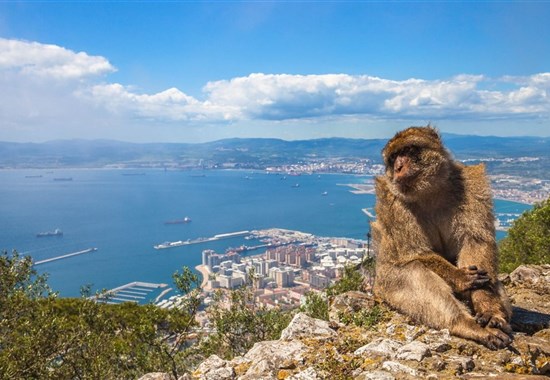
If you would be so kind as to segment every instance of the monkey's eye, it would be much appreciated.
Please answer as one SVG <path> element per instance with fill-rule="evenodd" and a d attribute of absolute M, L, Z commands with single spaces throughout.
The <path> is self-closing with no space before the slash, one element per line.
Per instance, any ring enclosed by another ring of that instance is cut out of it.
<path fill-rule="evenodd" d="M 389 165 L 392 166 L 393 166 L 394 163 L 397 158 L 398 154 L 399 153 L 393 153 L 389 156 L 388 161 Z"/>
<path fill-rule="evenodd" d="M 401 150 L 400 155 L 404 155 L 412 158 L 416 158 L 418 156 L 420 152 L 420 148 L 418 146 L 412 145 L 406 147 Z"/>

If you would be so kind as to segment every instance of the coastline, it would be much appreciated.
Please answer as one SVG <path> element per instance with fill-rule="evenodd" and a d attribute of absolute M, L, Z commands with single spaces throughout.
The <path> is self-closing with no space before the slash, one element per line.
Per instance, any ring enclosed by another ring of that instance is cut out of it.
<path fill-rule="evenodd" d="M 198 271 L 199 271 L 202 276 L 201 288 L 204 290 L 208 282 L 209 278 L 210 272 L 206 266 L 201 264 L 202 265 L 198 265 L 194 268 Z"/>

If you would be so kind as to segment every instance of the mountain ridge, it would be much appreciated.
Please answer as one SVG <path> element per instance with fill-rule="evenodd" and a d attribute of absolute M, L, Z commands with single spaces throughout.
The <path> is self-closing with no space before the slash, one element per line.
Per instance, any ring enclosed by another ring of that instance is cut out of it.
<path fill-rule="evenodd" d="M 380 152 L 388 139 L 364 139 L 333 137 L 305 140 L 286 140 L 274 138 L 232 138 L 199 143 L 183 143 L 169 142 L 139 143 L 105 139 L 89 140 L 84 139 L 54 140 L 39 143 L 27 142 L 8 142 L 0 141 L 0 167 L 8 168 L 37 167 L 98 167 L 142 161 L 153 162 L 178 162 L 207 161 L 211 164 L 228 162 L 235 163 L 246 163 L 257 162 L 259 166 L 287 164 L 305 160 L 320 159 L 368 159 L 375 163 L 381 163 Z M 534 157 L 550 159 L 550 138 L 529 136 L 523 137 L 506 137 L 442 134 L 444 142 L 457 159 L 468 159 Z"/>

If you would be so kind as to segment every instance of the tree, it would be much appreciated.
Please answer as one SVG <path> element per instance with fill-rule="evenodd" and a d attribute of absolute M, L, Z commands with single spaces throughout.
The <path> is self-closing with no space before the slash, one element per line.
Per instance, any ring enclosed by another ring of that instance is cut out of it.
<path fill-rule="evenodd" d="M 87 378 L 110 379 L 138 378 L 144 373 L 158 371 L 170 372 L 176 379 L 194 364 L 190 357 L 187 339 L 196 325 L 195 318 L 200 303 L 197 276 L 186 267 L 181 274 L 174 274 L 174 282 L 183 297 L 180 307 L 169 310 L 161 309 L 152 304 L 143 306 L 130 303 L 115 305 L 101 304 L 87 297 L 58 299 L 46 284 L 46 276 L 37 274 L 33 267 L 31 257 L 21 257 L 15 252 L 10 254 L 3 252 L 0 256 L 0 377 L 12 379 L 83 379 Z"/>
<path fill-rule="evenodd" d="M 513 224 L 508 232 L 508 236 L 500 242 L 500 270 L 506 272 L 511 272 L 520 265 L 525 264 L 546 264 L 550 263 L 550 198 L 522 214 Z"/>

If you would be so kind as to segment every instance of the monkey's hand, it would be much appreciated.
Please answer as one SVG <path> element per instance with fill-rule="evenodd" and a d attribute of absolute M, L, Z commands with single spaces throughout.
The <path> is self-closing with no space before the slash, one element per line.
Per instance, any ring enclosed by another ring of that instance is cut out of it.
<path fill-rule="evenodd" d="M 459 274 L 454 282 L 454 292 L 463 292 L 467 291 L 481 288 L 488 284 L 490 280 L 490 278 L 485 270 L 478 269 L 477 266 L 472 265 L 465 268 L 458 269 Z"/>
<path fill-rule="evenodd" d="M 513 332 L 510 324 L 506 320 L 503 316 L 489 312 L 485 312 L 483 313 L 477 313 L 475 316 L 476 322 L 483 327 L 493 328 L 494 329 L 498 329 L 509 335 Z"/>

